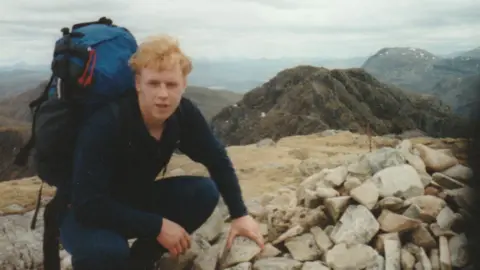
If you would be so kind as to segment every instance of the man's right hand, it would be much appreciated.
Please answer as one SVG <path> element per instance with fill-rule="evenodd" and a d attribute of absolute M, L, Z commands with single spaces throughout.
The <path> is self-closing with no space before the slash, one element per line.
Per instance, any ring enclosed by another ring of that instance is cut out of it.
<path fill-rule="evenodd" d="M 163 218 L 163 223 L 162 228 L 160 233 L 157 237 L 157 242 L 161 244 L 165 248 L 167 249 L 172 257 L 176 257 L 181 254 L 184 254 L 190 247 L 190 240 L 191 242 L 190 236 L 180 225 L 167 219 Z"/>

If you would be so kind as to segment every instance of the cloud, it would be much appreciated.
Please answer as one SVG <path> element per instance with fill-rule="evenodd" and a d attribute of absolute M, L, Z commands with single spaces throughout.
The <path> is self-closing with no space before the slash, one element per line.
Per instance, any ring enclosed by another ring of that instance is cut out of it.
<path fill-rule="evenodd" d="M 480 0 L 424 0 L 420 1 L 408 0 L 399 1 L 369 0 L 229 0 L 141 0 L 133 1 L 123 0 L 83 1 L 65 0 L 45 0 L 39 1 L 7 0 L 2 5 L 0 20 L 0 41 L 3 45 L 0 65 L 14 61 L 34 63 L 48 62 L 55 39 L 59 37 L 61 28 L 82 21 L 94 20 L 102 16 L 109 16 L 117 23 L 130 29 L 140 41 L 149 35 L 165 33 L 178 37 L 186 52 L 194 58 L 208 58 L 245 57 L 251 58 L 272 57 L 347 57 L 369 55 L 383 47 L 403 46 L 420 47 L 435 53 L 444 53 L 469 49 L 480 46 L 480 18 L 477 14 L 480 7 Z"/>

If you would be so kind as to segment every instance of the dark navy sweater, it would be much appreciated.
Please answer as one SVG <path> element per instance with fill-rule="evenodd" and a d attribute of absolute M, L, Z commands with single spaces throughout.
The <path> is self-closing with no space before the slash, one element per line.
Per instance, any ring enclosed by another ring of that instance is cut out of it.
<path fill-rule="evenodd" d="M 188 99 L 182 98 L 178 109 L 166 122 L 162 137 L 159 142 L 149 134 L 141 115 L 136 97 L 117 102 L 120 113 L 115 114 L 108 106 L 95 113 L 83 126 L 78 138 L 74 161 L 74 173 L 71 192 L 71 203 L 76 219 L 83 224 L 101 227 L 138 237 L 155 237 L 159 234 L 162 224 L 162 216 L 150 212 L 155 194 L 151 194 L 151 186 L 165 164 L 177 148 L 191 159 L 204 165 L 215 182 L 233 218 L 242 216 L 247 213 L 235 171 L 223 145 L 215 137 L 199 109 Z"/>

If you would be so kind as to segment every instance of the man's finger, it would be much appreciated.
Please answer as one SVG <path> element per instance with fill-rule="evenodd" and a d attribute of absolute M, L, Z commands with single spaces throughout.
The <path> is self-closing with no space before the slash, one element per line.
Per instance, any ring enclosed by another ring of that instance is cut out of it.
<path fill-rule="evenodd" d="M 185 231 L 184 236 L 185 240 L 187 244 L 187 245 L 186 249 L 190 249 L 191 245 L 191 239 L 190 235 L 186 232 Z"/>
<path fill-rule="evenodd" d="M 233 243 L 233 241 L 237 234 L 234 230 L 230 230 L 227 240 L 227 249 L 229 250 L 231 247 Z"/>
<path fill-rule="evenodd" d="M 250 231 L 248 233 L 249 238 L 250 238 L 254 241 L 255 241 L 257 245 L 263 249 L 264 245 L 264 243 L 263 236 L 259 233 L 257 233 Z"/>
<path fill-rule="evenodd" d="M 186 252 L 185 251 L 189 249 L 189 241 L 187 237 L 183 237 L 180 241 L 181 249 L 182 247 L 183 251 L 182 254 Z"/>

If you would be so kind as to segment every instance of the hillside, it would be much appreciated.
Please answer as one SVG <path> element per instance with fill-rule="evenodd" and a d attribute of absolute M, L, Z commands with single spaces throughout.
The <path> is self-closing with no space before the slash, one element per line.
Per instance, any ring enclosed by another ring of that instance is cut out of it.
<path fill-rule="evenodd" d="M 472 102 L 478 98 L 478 94 L 480 90 L 480 75 L 472 75 L 468 76 L 464 76 L 456 78 L 448 77 L 439 81 L 433 88 L 435 92 L 435 95 L 439 97 L 443 102 L 452 106 L 454 112 L 465 117 L 469 117 L 472 110 Z"/>
<path fill-rule="evenodd" d="M 243 94 L 227 90 L 213 90 L 208 88 L 195 86 L 188 86 L 185 92 L 184 96 L 190 99 L 196 103 L 206 118 L 209 120 L 215 115 L 222 109 L 227 106 L 234 104 L 242 98 Z"/>
<path fill-rule="evenodd" d="M 362 67 L 368 72 L 377 78 L 381 82 L 393 85 L 409 91 L 432 94 L 438 97 L 447 104 L 451 106 L 454 111 L 465 114 L 466 108 L 461 107 L 469 100 L 462 100 L 462 96 L 468 96 L 477 89 L 473 87 L 468 83 L 459 83 L 455 86 L 455 82 L 472 81 L 471 77 L 480 76 L 480 48 L 460 53 L 453 57 L 438 57 L 427 51 L 417 48 L 411 48 L 395 47 L 393 48 L 384 48 L 380 50 L 366 61 Z M 446 94 L 446 86 L 450 87 Z"/>
<path fill-rule="evenodd" d="M 248 144 L 266 137 L 276 140 L 285 136 L 309 134 L 329 129 L 342 129 L 365 133 L 368 124 L 374 134 L 400 133 L 407 130 L 419 129 L 424 131 L 431 136 L 456 136 L 462 134 L 463 122 L 457 117 L 453 116 L 449 108 L 432 96 L 409 93 L 397 88 L 381 83 L 362 69 L 354 69 L 332 70 L 310 66 L 300 66 L 280 72 L 266 83 L 245 94 L 242 100 L 233 106 L 226 107 L 211 120 L 215 133 L 228 145 Z"/>

